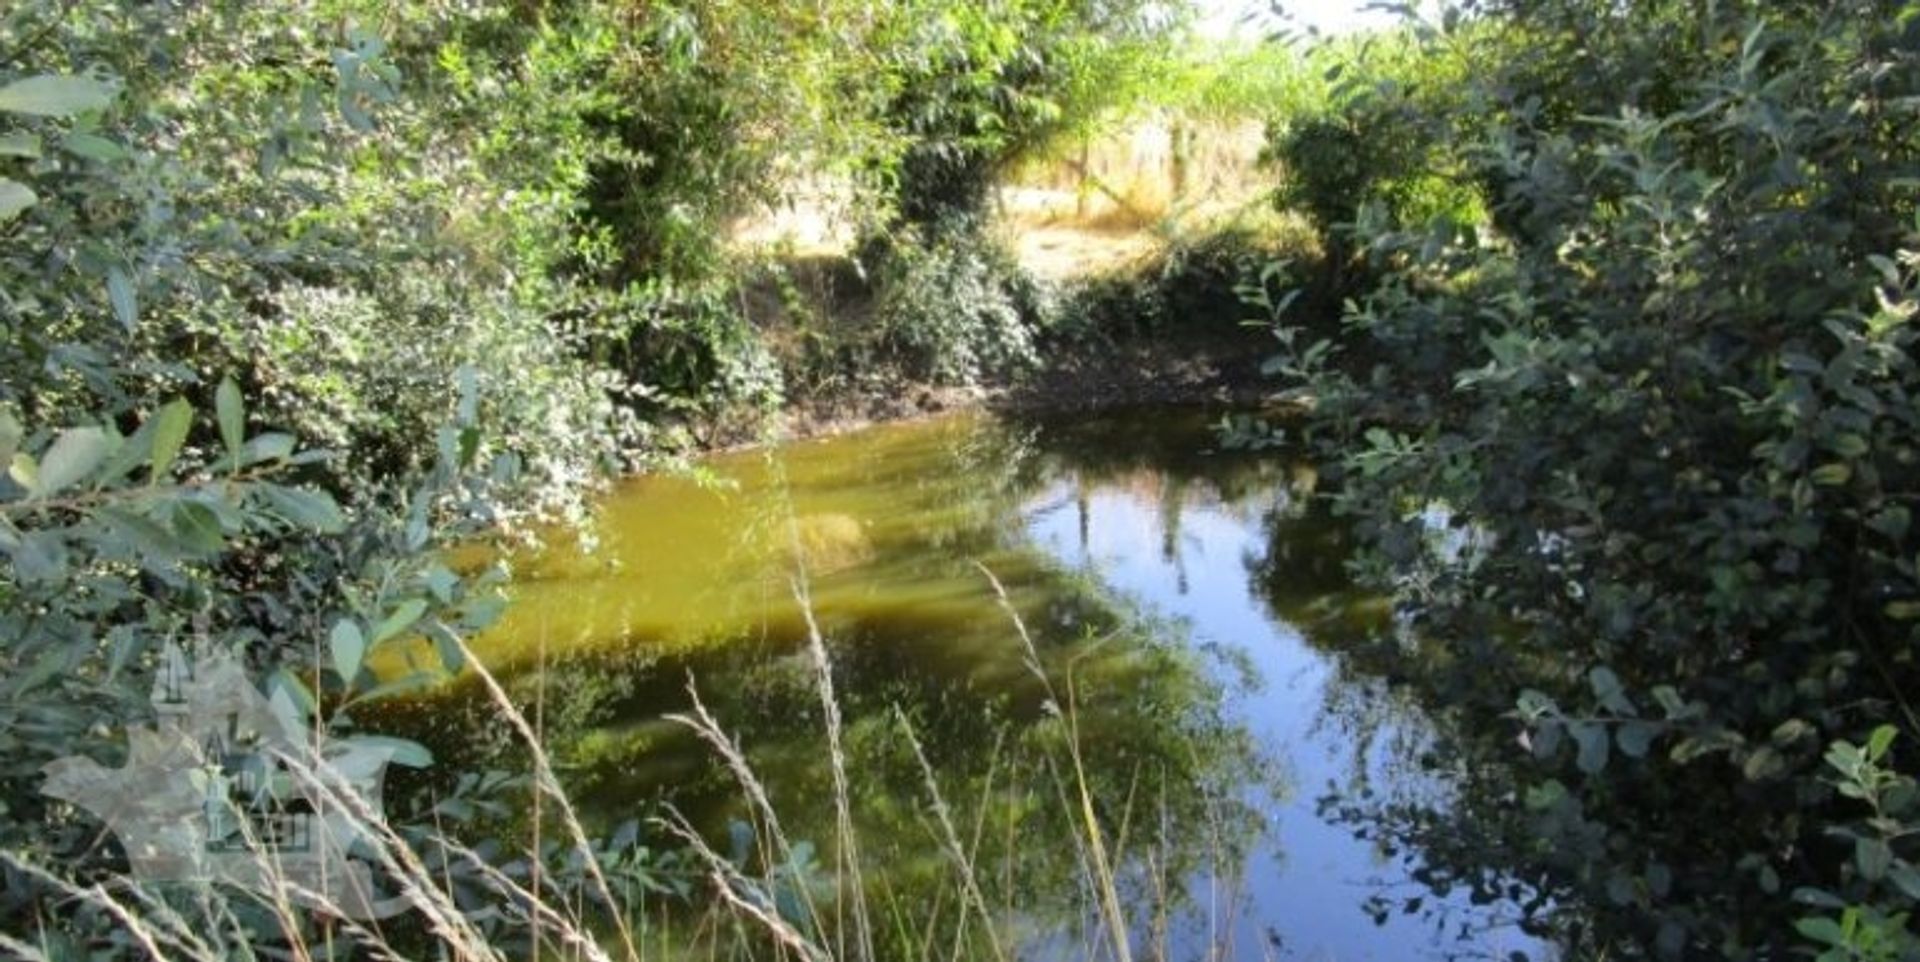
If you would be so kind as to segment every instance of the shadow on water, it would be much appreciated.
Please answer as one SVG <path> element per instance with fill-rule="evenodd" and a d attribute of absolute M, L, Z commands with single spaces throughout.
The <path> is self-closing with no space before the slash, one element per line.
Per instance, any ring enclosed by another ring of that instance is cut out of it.
<path fill-rule="evenodd" d="M 905 932 L 952 932 L 958 888 L 933 826 L 915 740 L 970 841 L 983 890 L 1034 957 L 1083 957 L 1094 910 L 1065 761 L 1070 722 L 1077 730 L 1093 802 L 1110 832 L 1139 943 L 1158 958 L 1348 959 L 1543 954 L 1508 924 L 1512 900 L 1433 894 L 1414 880 L 1424 863 L 1381 838 L 1359 838 L 1317 799 L 1329 784 L 1348 796 L 1448 805 L 1453 783 L 1431 757 L 1442 737 L 1382 676 L 1367 651 L 1391 643 L 1395 625 L 1383 605 L 1347 584 L 1348 532 L 1323 509 L 1313 468 L 1281 454 L 1220 451 L 1203 411 L 1158 409 L 1074 420 L 1009 421 L 971 414 L 709 459 L 700 475 L 637 478 L 608 497 L 587 545 L 571 540 L 514 560 L 514 605 L 475 647 L 525 705 L 537 703 L 546 740 L 575 802 L 599 829 L 673 806 L 713 840 L 750 818 L 735 780 L 689 730 L 663 716 L 691 708 L 690 686 L 744 748 L 791 836 L 831 846 L 835 818 L 822 715 L 792 576 L 804 566 L 812 607 L 829 642 L 852 776 L 854 814 L 870 897 L 890 921 L 888 956 L 918 955 Z M 451 771 L 524 765 L 470 683 L 388 707 L 383 724 L 422 738 Z M 1002 581 L 1062 705 L 1051 702 L 981 567 Z"/>

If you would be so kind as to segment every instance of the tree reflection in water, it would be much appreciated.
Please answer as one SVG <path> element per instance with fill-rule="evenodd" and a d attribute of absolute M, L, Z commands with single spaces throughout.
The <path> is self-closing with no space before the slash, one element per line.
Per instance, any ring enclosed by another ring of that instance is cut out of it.
<path fill-rule="evenodd" d="M 925 755 L 1005 938 L 1046 959 L 1092 955 L 1098 915 L 1070 748 L 1074 737 L 1140 954 L 1163 958 L 1501 955 L 1537 946 L 1501 927 L 1511 909 L 1475 901 L 1506 883 L 1498 871 L 1475 877 L 1412 846 L 1423 813 L 1481 804 L 1449 765 L 1452 738 L 1410 691 L 1390 614 L 1347 582 L 1348 533 L 1316 499 L 1316 472 L 1278 453 L 1221 451 L 1201 411 L 1163 411 L 1023 423 L 969 415 L 707 460 L 704 478 L 639 479 L 607 498 L 591 552 L 563 535 L 544 553 L 514 558 L 516 603 L 500 628 L 476 644 L 525 703 L 541 702 L 546 738 L 576 802 L 602 829 L 673 806 L 719 848 L 757 827 L 733 777 L 689 731 L 663 717 L 690 707 L 689 680 L 766 784 L 788 836 L 814 842 L 808 878 L 829 905 L 837 832 L 821 705 L 790 580 L 799 561 L 831 655 L 853 787 L 852 808 L 871 914 L 886 919 L 884 955 L 990 957 L 989 943 L 959 908 L 966 894 L 940 836 L 914 742 Z M 390 709 L 384 724 L 423 738 L 454 771 L 522 765 L 472 688 L 458 684 Z M 980 567 L 1004 583 L 1060 704 L 1052 703 Z M 1318 809 L 1313 798 L 1331 780 L 1344 801 Z M 682 921 L 695 942 L 732 935 Z M 1406 887 L 1425 878 L 1445 892 L 1421 897 Z M 1368 899 L 1397 916 L 1368 922 Z"/>

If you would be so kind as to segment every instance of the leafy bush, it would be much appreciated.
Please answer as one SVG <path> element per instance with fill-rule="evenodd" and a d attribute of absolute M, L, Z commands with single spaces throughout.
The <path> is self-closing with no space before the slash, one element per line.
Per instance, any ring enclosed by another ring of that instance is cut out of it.
<path fill-rule="evenodd" d="M 1920 450 L 1913 320 L 1920 303 L 1912 170 L 1920 151 L 1911 115 L 1920 84 L 1914 6 L 1863 1 L 1838 4 L 1499 3 L 1464 89 L 1486 128 L 1445 150 L 1489 191 L 1501 244 L 1459 245 L 1456 234 L 1383 223 L 1360 239 L 1397 266 L 1346 313 L 1346 338 L 1283 359 L 1320 405 L 1314 429 L 1342 470 L 1339 506 L 1358 519 L 1369 546 L 1357 570 L 1396 594 L 1414 630 L 1402 642 L 1414 688 L 1440 713 L 1480 720 L 1445 746 L 1470 774 L 1464 797 L 1445 815 L 1354 801 L 1347 815 L 1433 855 L 1429 876 L 1452 885 L 1522 879 L 1543 892 L 1533 926 L 1558 935 L 1578 956 L 1779 958 L 1817 941 L 1834 958 L 1911 958 L 1918 950 L 1905 921 L 1920 892 L 1910 751 L 1920 729 L 1910 709 L 1920 584 L 1910 502 Z M 1527 765 L 1511 745 L 1514 726 L 1532 751 Z"/>
<path fill-rule="evenodd" d="M 942 235 L 925 244 L 898 243 L 888 248 L 876 270 L 878 292 L 873 321 L 876 343 L 885 356 L 894 359 L 908 376 L 945 384 L 974 385 L 1036 364 L 1035 335 L 1044 314 L 1040 290 L 1009 256 L 981 234 Z"/>
<path fill-rule="evenodd" d="M 742 312 L 734 285 L 715 282 L 686 287 L 656 281 L 627 292 L 618 366 L 634 379 L 634 405 L 656 428 L 676 424 L 725 433 L 731 421 L 743 418 L 748 424 L 778 408 L 785 396 L 783 372 Z"/>
<path fill-rule="evenodd" d="M 1151 56 L 1140 41 L 1158 25 L 1152 5 L 1134 0 L 1018 0 L 1008 3 L 963 2 L 903 5 L 900 32 L 885 61 L 893 92 L 880 109 L 881 123 L 901 142 L 897 153 L 886 155 L 875 172 L 902 223 L 919 228 L 977 227 L 995 179 L 1012 160 L 1097 117 L 1102 107 L 1124 97 L 1128 87 L 1116 77 Z"/>
<path fill-rule="evenodd" d="M 1327 87 L 1319 105 L 1282 112 L 1269 123 L 1266 159 L 1280 169 L 1276 205 L 1306 215 L 1320 232 L 1327 259 L 1328 293 L 1337 299 L 1348 293 L 1348 261 L 1360 252 L 1351 241 L 1357 230 L 1420 229 L 1436 223 L 1464 229 L 1487 220 L 1478 184 L 1468 174 L 1464 158 L 1451 148 L 1472 125 L 1465 91 L 1471 63 L 1484 43 L 1479 25 L 1442 35 L 1411 29 L 1332 44 L 1315 51 L 1310 60 L 1322 70 Z"/>
<path fill-rule="evenodd" d="M 421 680 L 370 672 L 369 659 L 416 636 L 432 640 L 444 668 L 460 664 L 459 637 L 486 623 L 497 606 L 487 577 L 460 578 L 435 558 L 450 539 L 497 535 L 529 515 L 576 509 L 619 435 L 602 374 L 589 371 L 548 331 L 543 312 L 571 295 L 545 271 L 566 254 L 566 211 L 534 188 L 567 170 L 565 144 L 548 139 L 553 169 L 508 168 L 459 129 L 427 151 L 428 121 L 461 114 L 430 84 L 406 89 L 394 64 L 488 19 L 414 19 L 420 31 L 389 45 L 353 30 L 313 31 L 304 11 L 29 1 L 0 14 L 0 221 L 9 239 L 0 261 L 0 459 L 0 663 L 7 675 L 0 754 L 0 858 L 7 862 L 4 902 L 10 952 L 29 942 L 56 954 L 135 951 L 134 924 L 73 893 L 122 878 L 126 856 L 91 822 L 39 793 L 45 763 L 72 753 L 111 760 L 126 749 L 120 722 L 144 716 L 162 646 L 175 641 L 235 657 L 301 718 L 349 736 L 364 701 Z M 311 924 L 235 898 L 197 902 L 224 938 L 272 952 L 311 935 Z M 524 88 L 480 83 L 474 97 L 525 93 Z"/>
<path fill-rule="evenodd" d="M 1318 261 L 1312 230 L 1297 220 L 1263 224 L 1230 224 L 1190 237 L 1176 237 L 1161 254 L 1132 267 L 1080 281 L 1062 294 L 1060 306 L 1044 332 L 1050 341 L 1108 343 L 1131 337 L 1184 332 L 1223 332 L 1241 329 L 1244 312 L 1242 296 L 1237 292 L 1243 279 L 1259 274 L 1268 264 Z M 1319 315 L 1328 309 L 1323 304 L 1295 304 L 1295 314 Z"/>

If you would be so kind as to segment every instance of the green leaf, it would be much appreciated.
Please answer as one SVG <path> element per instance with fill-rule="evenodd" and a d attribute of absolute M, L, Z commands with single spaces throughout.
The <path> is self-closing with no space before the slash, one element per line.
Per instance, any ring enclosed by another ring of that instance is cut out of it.
<path fill-rule="evenodd" d="M 477 373 L 472 365 L 461 365 L 456 373 L 458 389 L 457 420 L 461 425 L 470 425 L 477 419 L 479 395 L 477 379 Z"/>
<path fill-rule="evenodd" d="M 459 577 L 443 564 L 436 564 L 429 569 L 424 579 L 430 591 L 440 603 L 450 603 L 459 585 Z"/>
<path fill-rule="evenodd" d="M 1796 903 L 1834 909 L 1840 909 L 1845 908 L 1847 903 L 1832 893 L 1820 889 L 1802 886 L 1795 889 L 1791 894 L 1791 899 Z"/>
<path fill-rule="evenodd" d="M 1920 601 L 1897 601 L 1888 603 L 1883 609 L 1887 616 L 1896 620 L 1913 620 L 1920 617 Z"/>
<path fill-rule="evenodd" d="M 1869 517 L 1868 524 L 1872 529 L 1895 541 L 1903 539 L 1911 526 L 1911 511 L 1903 505 L 1891 505 Z"/>
<path fill-rule="evenodd" d="M 1771 739 L 1774 744 L 1784 747 L 1792 745 L 1817 733 L 1812 724 L 1802 719 L 1794 718 L 1780 724 L 1772 731 Z"/>
<path fill-rule="evenodd" d="M 71 650 L 65 647 L 57 646 L 42 653 L 28 670 L 13 681 L 11 694 L 16 698 L 40 686 L 67 668 Z"/>
<path fill-rule="evenodd" d="M 1826 486 L 1837 486 L 1845 484 L 1851 477 L 1852 473 L 1850 466 L 1839 461 L 1821 466 L 1811 473 L 1811 480 L 1816 484 Z"/>
<path fill-rule="evenodd" d="M 42 156 L 42 144 L 37 136 L 23 132 L 16 132 L 0 136 L 0 157 L 12 157 L 26 159 L 37 159 Z"/>
<path fill-rule="evenodd" d="M 1623 686 L 1615 672 L 1605 666 L 1597 666 L 1589 672 L 1590 685 L 1596 697 L 1605 708 L 1617 715 L 1626 715 L 1634 713 L 1635 709 L 1630 700 L 1625 696 Z"/>
<path fill-rule="evenodd" d="M 99 514 L 126 543 L 149 564 L 162 564 L 177 563 L 183 550 L 179 538 L 167 528 L 149 518 L 134 512 L 112 507 L 103 507 Z"/>
<path fill-rule="evenodd" d="M 1909 899 L 1920 901 L 1920 872 L 1914 866 L 1903 861 L 1891 867 L 1886 877 Z"/>
<path fill-rule="evenodd" d="M 38 487 L 38 464 L 32 456 L 25 452 L 17 452 L 10 461 L 8 475 L 17 485 L 30 494 Z"/>
<path fill-rule="evenodd" d="M 378 625 L 375 631 L 373 640 L 375 644 L 380 644 L 396 636 L 419 620 L 428 608 L 425 601 L 416 598 L 404 601 Z"/>
<path fill-rule="evenodd" d="M 335 534 L 345 529 L 345 519 L 332 497 L 323 491 L 262 484 L 255 488 L 276 514 L 291 524 L 322 534 Z"/>
<path fill-rule="evenodd" d="M 1743 764 L 1743 774 L 1748 781 L 1760 781 L 1775 778 L 1782 774 L 1786 767 L 1785 759 L 1777 750 L 1770 746 L 1761 746 L 1748 754 Z"/>
<path fill-rule="evenodd" d="M 1861 837 L 1856 839 L 1854 861 L 1862 876 L 1870 881 L 1877 881 L 1885 877 L 1892 863 L 1892 852 L 1887 842 L 1881 839 Z"/>
<path fill-rule="evenodd" d="M 1559 710 L 1551 696 L 1533 689 L 1526 689 L 1521 692 L 1516 701 L 1516 707 L 1523 717 L 1532 720 L 1560 714 Z"/>
<path fill-rule="evenodd" d="M 10 221 L 24 211 L 38 203 L 38 197 L 31 189 L 20 183 L 4 177 L 0 177 L 0 225 Z"/>
<path fill-rule="evenodd" d="M 62 139 L 61 146 L 65 151 L 81 158 L 101 162 L 111 162 L 127 158 L 132 154 L 123 146 L 109 139 L 89 133 L 76 132 L 68 134 Z"/>
<path fill-rule="evenodd" d="M 241 459 L 242 467 L 269 461 L 282 461 L 292 455 L 296 444 L 295 438 L 285 433 L 269 432 L 247 440 L 243 447 Z"/>
<path fill-rule="evenodd" d="M 1676 689 L 1668 685 L 1657 685 L 1650 691 L 1669 719 L 1683 714 L 1686 710 L 1686 704 Z"/>
<path fill-rule="evenodd" d="M 113 88 L 103 82 L 87 77 L 67 75 L 42 75 L 17 81 L 0 89 L 0 111 L 48 117 L 65 117 L 86 111 L 103 109 L 110 104 L 114 94 Z"/>
<path fill-rule="evenodd" d="M 188 548 L 198 554 L 208 555 L 219 552 L 224 545 L 224 533 L 217 515 L 206 505 L 193 501 L 183 501 L 175 505 L 172 516 L 172 527 L 175 533 Z"/>
<path fill-rule="evenodd" d="M 155 430 L 150 461 L 150 484 L 156 484 L 168 477 L 190 431 L 193 413 L 192 405 L 184 399 L 175 399 L 160 408 L 154 417 Z"/>
<path fill-rule="evenodd" d="M 1645 877 L 1649 890 L 1655 897 L 1664 898 L 1670 893 L 1672 882 L 1672 872 L 1664 863 L 1654 862 L 1648 866 Z"/>
<path fill-rule="evenodd" d="M 433 759 L 430 751 L 418 743 L 407 739 L 377 735 L 356 735 L 343 741 L 354 748 L 367 748 L 386 752 L 391 763 L 414 768 L 424 768 L 432 765 Z"/>
<path fill-rule="evenodd" d="M 443 672 L 452 675 L 458 675 L 465 665 L 465 652 L 454 633 L 436 621 L 427 625 L 427 633 L 432 639 Z"/>
<path fill-rule="evenodd" d="M 1825 917 L 1807 917 L 1795 921 L 1795 928 L 1802 936 L 1819 943 L 1836 946 L 1843 945 L 1847 939 L 1838 921 Z"/>
<path fill-rule="evenodd" d="M 1610 753 L 1610 735 L 1605 726 L 1589 722 L 1579 722 L 1568 724 L 1568 731 L 1578 745 L 1576 764 L 1581 771 L 1589 775 L 1596 775 L 1605 769 Z"/>
<path fill-rule="evenodd" d="M 1716 728 L 1682 738 L 1669 753 L 1669 757 L 1677 763 L 1685 764 L 1706 755 L 1737 748 L 1744 744 L 1744 738 L 1737 733 L 1720 728 Z"/>
<path fill-rule="evenodd" d="M 124 329 L 131 332 L 138 325 L 138 309 L 136 297 L 132 284 L 124 271 L 117 267 L 108 269 L 107 282 L 109 297 L 116 317 Z"/>
<path fill-rule="evenodd" d="M 1686 929 L 1676 922 L 1669 920 L 1662 922 L 1657 931 L 1655 939 L 1656 952 L 1663 958 L 1678 958 L 1686 947 L 1687 936 Z"/>
<path fill-rule="evenodd" d="M 275 693 L 284 692 L 297 709 L 303 714 L 310 716 L 319 708 L 317 700 L 299 675 L 284 666 L 276 670 L 269 679 L 268 688 Z"/>
<path fill-rule="evenodd" d="M 329 638 L 329 648 L 334 669 L 341 679 L 350 686 L 360 671 L 367 648 L 366 639 L 357 624 L 352 619 L 340 619 L 331 630 Z"/>
<path fill-rule="evenodd" d="M 1886 755 L 1898 733 L 1897 727 L 1890 725 L 1882 725 L 1875 728 L 1869 738 L 1867 749 L 1867 756 L 1869 760 L 1877 762 Z M 42 468 L 44 477 L 45 467 Z"/>
<path fill-rule="evenodd" d="M 1645 757 L 1648 753 L 1652 742 L 1659 732 L 1659 726 L 1653 723 L 1642 721 L 1629 721 L 1619 726 L 1615 734 L 1615 740 L 1622 753 L 1628 757 L 1639 758 Z"/>
<path fill-rule="evenodd" d="M 95 426 L 62 431 L 40 460 L 38 478 L 34 493 L 38 497 L 48 497 L 83 480 L 95 470 L 110 452 L 112 446 L 103 430 Z"/>
<path fill-rule="evenodd" d="M 11 463 L 24 436 L 24 430 L 11 408 L 0 406 L 0 465 L 7 465 Z"/>
<path fill-rule="evenodd" d="M 216 415 L 223 441 L 232 459 L 236 471 L 239 467 L 244 449 L 244 425 L 245 415 L 244 402 L 234 381 L 229 377 L 223 379 L 216 391 Z"/>
<path fill-rule="evenodd" d="M 106 429 L 112 451 L 98 471 L 93 483 L 99 486 L 113 485 L 123 480 L 131 471 L 147 462 L 151 451 L 155 430 L 155 426 L 151 417 L 143 421 L 132 436 L 122 439 L 109 424 Z"/>

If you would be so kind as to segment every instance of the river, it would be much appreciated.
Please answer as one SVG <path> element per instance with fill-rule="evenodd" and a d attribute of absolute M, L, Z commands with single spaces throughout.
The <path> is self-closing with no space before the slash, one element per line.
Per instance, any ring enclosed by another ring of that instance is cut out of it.
<path fill-rule="evenodd" d="M 693 471 L 635 478 L 609 494 L 590 533 L 514 558 L 513 605 L 476 648 L 536 716 L 576 805 L 602 831 L 630 821 L 657 850 L 673 847 L 654 820 L 670 808 L 717 848 L 764 875 L 768 861 L 798 862 L 772 889 L 792 913 L 808 902 L 843 931 L 855 888 L 835 866 L 848 847 L 838 826 L 821 691 L 800 599 L 805 597 L 828 653 L 844 748 L 861 893 L 886 957 L 1112 958 L 1098 931 L 1108 878 L 1138 959 L 1553 958 L 1552 950 L 1520 931 L 1519 886 L 1494 899 L 1431 885 L 1422 852 L 1401 850 L 1341 813 L 1340 799 L 1442 812 L 1457 786 L 1429 718 L 1351 653 L 1402 631 L 1385 604 L 1348 583 L 1349 532 L 1325 507 L 1314 466 L 1283 450 L 1226 450 L 1215 429 L 1218 413 L 1172 407 L 1039 420 L 968 413 L 704 459 Z M 418 701 L 398 722 L 464 771 L 502 762 L 514 748 L 473 692 L 457 686 Z M 742 750 L 777 815 L 758 813 L 711 745 L 669 715 L 690 711 L 695 694 Z M 981 902 L 995 923 L 991 939 L 959 919 Z M 668 881 L 687 866 L 662 855 L 657 876 Z M 701 926 L 670 911 L 692 940 Z M 774 820 L 790 847 L 770 844 Z"/>

